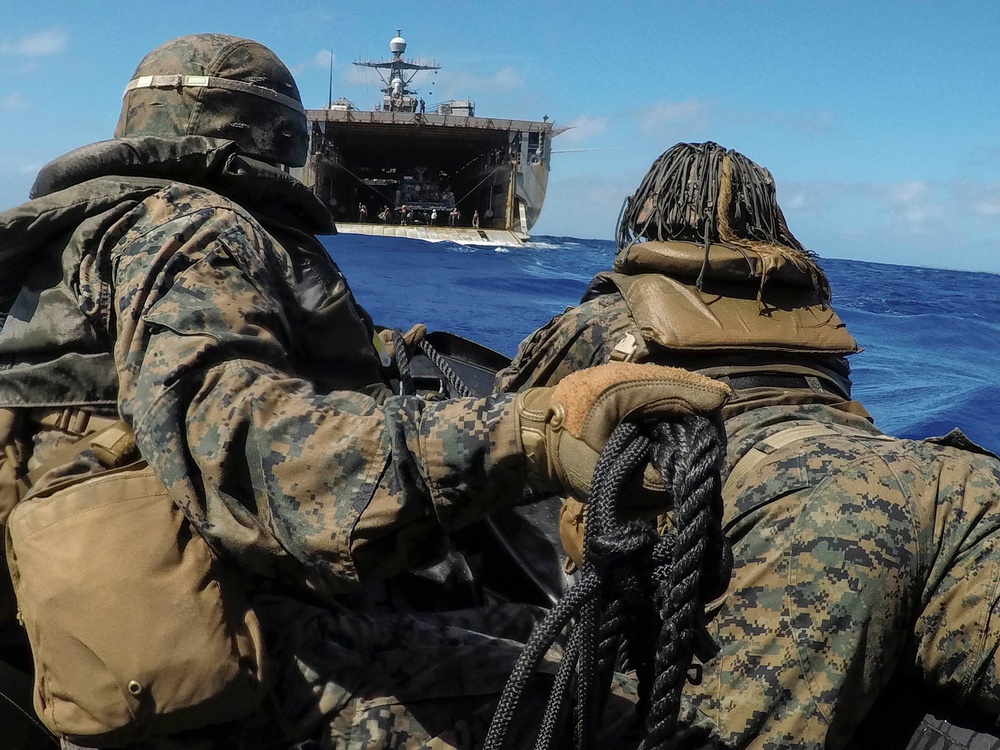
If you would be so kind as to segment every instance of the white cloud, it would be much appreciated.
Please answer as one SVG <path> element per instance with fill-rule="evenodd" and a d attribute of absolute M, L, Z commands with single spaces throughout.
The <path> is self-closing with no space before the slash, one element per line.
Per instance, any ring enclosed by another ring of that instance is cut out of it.
<path fill-rule="evenodd" d="M 925 234 L 933 232 L 936 228 L 932 224 L 943 218 L 946 213 L 944 202 L 938 191 L 928 181 L 914 180 L 881 187 L 881 198 L 886 205 L 890 218 L 896 226 L 915 234 Z"/>
<path fill-rule="evenodd" d="M 808 192 L 800 191 L 786 191 L 782 197 L 781 204 L 785 210 L 800 211 L 805 211 L 811 209 Z"/>
<path fill-rule="evenodd" d="M 315 67 L 321 67 L 328 68 L 335 63 L 335 56 L 332 50 L 323 50 L 313 55 L 312 64 Z"/>
<path fill-rule="evenodd" d="M 968 159 L 963 166 L 965 171 L 973 171 L 984 168 L 990 169 L 994 169 L 1000 165 L 1000 147 L 989 146 L 991 147 L 983 147 L 973 150 Z"/>
<path fill-rule="evenodd" d="M 566 234 L 574 237 L 611 239 L 614 235 L 616 223 L 624 198 L 635 189 L 636 184 L 630 176 L 622 174 L 586 174 L 560 178 L 554 171 L 548 187 L 552 197 L 546 201 L 538 223 L 533 230 L 535 234 Z"/>
<path fill-rule="evenodd" d="M 895 183 L 875 183 L 864 181 L 841 180 L 837 181 L 814 181 L 783 183 L 778 185 L 778 201 L 787 215 L 849 216 L 854 227 L 867 227 L 873 231 L 876 225 L 909 235 L 931 236 L 940 233 L 946 218 L 969 213 L 968 207 L 961 207 L 954 199 L 950 185 L 926 180 L 912 180 Z"/>
<path fill-rule="evenodd" d="M 513 67 L 507 66 L 490 75 L 483 75 L 470 72 L 443 69 L 436 75 L 437 94 L 439 99 L 474 97 L 474 93 L 479 91 L 502 92 L 515 91 L 522 88 L 524 83 L 524 76 Z"/>
<path fill-rule="evenodd" d="M 523 76 L 516 70 L 512 67 L 508 66 L 499 71 L 491 77 L 487 79 L 483 82 L 487 85 L 497 86 L 500 90 L 515 90 L 521 87 L 524 82 Z"/>
<path fill-rule="evenodd" d="M 376 82 L 380 82 L 378 78 L 377 73 L 373 70 L 351 64 L 346 66 L 344 71 L 340 77 L 340 82 L 345 86 L 369 86 Z"/>
<path fill-rule="evenodd" d="M 52 55 L 62 51 L 66 47 L 68 40 L 66 33 L 58 28 L 53 28 L 11 40 L 5 39 L 0 40 L 0 54 L 24 58 L 37 58 Z"/>
<path fill-rule="evenodd" d="M 973 209 L 976 215 L 983 217 L 1000 217 L 1000 189 L 997 189 L 993 197 L 985 197 L 973 204 Z"/>
<path fill-rule="evenodd" d="M 28 105 L 26 98 L 20 92 L 16 92 L 4 96 L 0 96 L 0 111 L 9 111 L 25 109 Z"/>
<path fill-rule="evenodd" d="M 824 217 L 851 225 L 869 237 L 886 232 L 896 236 L 940 241 L 969 232 L 974 224 L 1000 234 L 1000 182 L 919 179 L 892 183 L 874 183 L 859 181 L 793 183 L 779 188 L 778 199 L 787 215 Z"/>
<path fill-rule="evenodd" d="M 680 102 L 661 101 L 651 106 L 640 108 L 635 111 L 636 122 L 642 131 L 648 135 L 660 137 L 678 130 L 704 129 L 709 126 L 732 125 L 786 129 L 790 131 L 813 133 L 826 131 L 834 120 L 830 112 L 822 111 L 809 111 L 801 113 L 763 110 L 740 110 L 725 108 L 713 102 L 693 99 Z"/>
<path fill-rule="evenodd" d="M 602 116 L 582 115 L 564 126 L 570 128 L 558 136 L 557 148 L 561 148 L 566 145 L 581 143 L 593 137 L 604 134 L 609 128 L 610 118 Z"/>
<path fill-rule="evenodd" d="M 316 69 L 329 70 L 332 64 L 335 64 L 335 56 L 332 50 L 320 50 L 314 54 L 311 58 L 289 67 L 294 77 L 298 77 L 307 71 Z"/>
<path fill-rule="evenodd" d="M 865 183 L 855 181 L 833 180 L 814 180 L 802 182 L 781 180 L 776 186 L 778 203 L 786 213 L 791 212 L 799 214 L 819 214 L 829 211 L 832 207 L 841 205 L 845 202 L 855 202 L 860 197 L 869 198 L 872 194 L 872 187 Z"/>
<path fill-rule="evenodd" d="M 954 199 L 959 206 L 968 208 L 972 215 L 977 218 L 990 220 L 1000 218 L 1000 182 L 984 183 L 977 181 L 966 181 L 953 186 Z"/>
<path fill-rule="evenodd" d="M 714 107 L 710 103 L 693 99 L 682 102 L 672 102 L 662 101 L 648 107 L 644 107 L 636 110 L 636 120 L 641 130 L 648 135 L 659 136 L 677 127 L 704 126 L 713 120 Z"/>

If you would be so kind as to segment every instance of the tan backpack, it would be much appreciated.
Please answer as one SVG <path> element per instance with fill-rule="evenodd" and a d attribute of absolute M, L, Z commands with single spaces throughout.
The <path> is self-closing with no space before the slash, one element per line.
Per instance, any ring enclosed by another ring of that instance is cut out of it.
<path fill-rule="evenodd" d="M 34 706 L 39 717 L 56 735 L 88 746 L 117 747 L 150 735 L 163 735 L 240 718 L 256 710 L 265 694 L 265 657 L 259 625 L 237 581 L 188 522 L 150 467 L 138 457 L 133 438 L 125 423 L 120 422 L 86 437 L 29 476 L 31 486 L 9 514 L 5 535 L 7 557 L 20 619 L 27 633 L 34 661 Z M 75 477 L 66 467 L 84 451 L 91 451 L 106 470 Z"/>

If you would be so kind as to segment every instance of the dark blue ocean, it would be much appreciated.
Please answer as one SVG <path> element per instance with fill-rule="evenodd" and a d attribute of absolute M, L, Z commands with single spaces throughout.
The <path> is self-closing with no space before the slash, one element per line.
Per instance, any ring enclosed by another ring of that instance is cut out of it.
<path fill-rule="evenodd" d="M 823 259 L 834 292 L 833 305 L 865 351 L 851 358 L 855 395 L 873 415 L 880 429 L 895 436 L 917 438 L 943 434 L 957 426 L 978 444 L 1000 454 L 1000 275 Z M 523 248 L 490 248 L 343 234 L 323 239 L 332 256 L 345 273 L 357 299 L 379 324 L 406 329 L 419 321 L 432 330 L 451 330 L 512 357 L 521 339 L 580 298 L 591 276 L 610 267 L 615 252 L 612 241 L 540 236 Z"/>

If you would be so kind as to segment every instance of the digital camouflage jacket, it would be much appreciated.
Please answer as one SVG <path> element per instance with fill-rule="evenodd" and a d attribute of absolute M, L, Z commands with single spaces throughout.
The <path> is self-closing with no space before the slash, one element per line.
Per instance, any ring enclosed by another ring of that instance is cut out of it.
<path fill-rule="evenodd" d="M 523 342 L 512 365 L 498 375 L 497 387 L 516 389 L 553 384 L 570 373 L 624 356 L 710 371 L 737 384 L 734 399 L 724 408 L 727 448 L 724 476 L 724 529 L 733 549 L 734 565 L 728 592 L 706 608 L 709 631 L 721 650 L 701 666 L 700 680 L 685 687 L 683 720 L 704 729 L 720 746 L 747 748 L 801 747 L 817 750 L 844 746 L 897 667 L 995 717 L 1000 710 L 1000 630 L 992 621 L 1000 601 L 1000 461 L 962 440 L 958 433 L 928 441 L 899 440 L 880 433 L 860 405 L 830 391 L 846 381 L 846 363 L 773 352 L 699 352 L 659 347 L 650 332 L 656 319 L 676 327 L 678 309 L 661 296 L 657 313 L 643 318 L 637 311 L 658 304 L 651 296 L 641 305 L 599 279 L 586 300 L 560 315 Z M 740 378 L 745 373 L 765 373 L 755 387 L 739 388 Z M 831 386 L 808 387 L 808 372 L 827 377 Z M 782 387 L 780 378 L 804 376 L 797 387 Z M 718 317 L 720 330 L 744 328 Z"/>

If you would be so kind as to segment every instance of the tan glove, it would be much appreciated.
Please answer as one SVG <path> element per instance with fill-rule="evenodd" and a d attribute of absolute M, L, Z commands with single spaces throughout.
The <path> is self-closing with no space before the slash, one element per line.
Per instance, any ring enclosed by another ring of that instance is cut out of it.
<path fill-rule="evenodd" d="M 425 337 L 427 330 L 425 325 L 419 323 L 412 326 L 409 330 L 401 335 L 407 347 L 411 349 L 421 341 Z M 394 356 L 394 346 L 393 335 L 394 329 L 390 328 L 385 328 L 378 331 L 377 335 L 390 356 Z"/>
<path fill-rule="evenodd" d="M 563 503 L 560 509 L 558 527 L 561 544 L 567 556 L 564 568 L 567 573 L 572 573 L 582 568 L 583 564 L 584 533 L 585 529 L 586 505 L 575 498 L 567 498 Z"/>
<path fill-rule="evenodd" d="M 584 501 L 589 495 L 593 473 L 599 454 L 613 431 L 621 422 L 671 419 L 693 414 L 709 415 L 719 410 L 732 393 L 727 385 L 698 374 L 675 368 L 636 363 L 610 363 L 571 374 L 553 387 L 530 388 L 520 394 L 515 402 L 521 448 L 528 460 L 529 481 L 542 491 L 567 492 Z M 646 504 L 654 511 L 663 507 L 663 495 L 646 482 L 646 490 L 653 489 L 652 493 L 629 493 L 632 507 L 637 510 Z"/>

